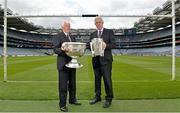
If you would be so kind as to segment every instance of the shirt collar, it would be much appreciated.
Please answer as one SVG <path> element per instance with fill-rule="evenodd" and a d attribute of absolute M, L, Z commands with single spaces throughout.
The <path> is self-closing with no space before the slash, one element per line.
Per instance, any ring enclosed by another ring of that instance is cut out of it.
<path fill-rule="evenodd" d="M 65 35 L 67 36 L 69 33 L 64 32 Z"/>
<path fill-rule="evenodd" d="M 104 28 L 102 28 L 101 30 L 97 30 L 102 32 L 101 33 L 103 32 Z"/>

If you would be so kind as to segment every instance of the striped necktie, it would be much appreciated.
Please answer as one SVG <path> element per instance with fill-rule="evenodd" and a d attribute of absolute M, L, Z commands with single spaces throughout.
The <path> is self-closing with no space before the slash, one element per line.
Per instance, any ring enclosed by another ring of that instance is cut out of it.
<path fill-rule="evenodd" d="M 101 30 L 98 30 L 98 38 L 102 37 L 101 36 Z"/>

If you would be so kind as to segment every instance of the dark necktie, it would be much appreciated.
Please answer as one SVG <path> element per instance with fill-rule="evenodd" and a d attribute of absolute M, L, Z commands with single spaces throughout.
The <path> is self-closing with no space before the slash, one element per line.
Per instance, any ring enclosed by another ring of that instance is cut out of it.
<path fill-rule="evenodd" d="M 70 43 L 71 42 L 73 41 L 71 39 L 68 33 L 67 35 L 66 35 Z"/>
<path fill-rule="evenodd" d="M 101 30 L 98 30 L 98 38 L 102 37 L 101 36 Z"/>

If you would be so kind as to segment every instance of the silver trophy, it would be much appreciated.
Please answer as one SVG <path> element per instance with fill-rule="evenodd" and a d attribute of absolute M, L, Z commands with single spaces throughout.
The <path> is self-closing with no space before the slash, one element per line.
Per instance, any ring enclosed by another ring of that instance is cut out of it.
<path fill-rule="evenodd" d="M 90 47 L 91 51 L 93 57 L 98 56 L 104 56 L 104 50 L 102 46 L 103 44 L 103 39 L 101 38 L 93 38 L 90 43 Z"/>
<path fill-rule="evenodd" d="M 84 65 L 80 64 L 80 62 L 76 59 L 79 57 L 83 56 L 85 52 L 86 47 L 86 43 L 76 42 L 65 42 L 63 43 L 61 48 L 64 49 L 69 50 L 65 52 L 67 53 L 66 54 L 72 58 L 72 60 L 67 64 L 64 66 L 71 68 L 80 68 Z"/>

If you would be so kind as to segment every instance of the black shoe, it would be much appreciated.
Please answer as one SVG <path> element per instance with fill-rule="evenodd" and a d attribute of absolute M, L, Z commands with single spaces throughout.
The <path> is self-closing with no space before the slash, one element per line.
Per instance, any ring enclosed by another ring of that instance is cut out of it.
<path fill-rule="evenodd" d="M 102 98 L 99 98 L 95 97 L 94 99 L 90 100 L 89 104 L 93 105 L 94 104 L 102 100 L 100 99 Z"/>
<path fill-rule="evenodd" d="M 81 105 L 81 103 L 77 102 L 78 101 L 72 102 L 70 100 L 69 104 L 77 105 Z"/>
<path fill-rule="evenodd" d="M 107 108 L 111 106 L 111 102 L 113 101 L 110 100 L 105 100 L 104 105 L 103 103 L 103 108 Z"/>
<path fill-rule="evenodd" d="M 68 112 L 68 108 L 65 106 L 61 107 L 60 106 L 60 110 L 63 112 Z"/>

